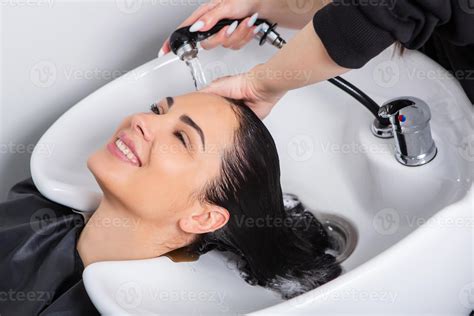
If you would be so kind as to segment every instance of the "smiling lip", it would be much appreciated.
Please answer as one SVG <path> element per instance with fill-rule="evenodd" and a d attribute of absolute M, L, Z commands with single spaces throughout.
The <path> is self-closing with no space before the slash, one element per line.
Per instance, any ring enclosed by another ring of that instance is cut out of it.
<path fill-rule="evenodd" d="M 137 153 L 136 148 L 132 140 L 129 138 L 127 136 L 123 131 L 119 136 L 118 139 L 120 139 L 130 150 L 135 156 L 137 159 L 138 163 L 135 163 L 129 159 L 118 149 L 116 144 L 114 143 L 118 140 L 116 139 L 114 140 L 107 145 L 108 150 L 115 156 L 125 162 L 127 162 L 135 166 L 139 167 L 143 166 L 140 158 L 138 154 Z"/>

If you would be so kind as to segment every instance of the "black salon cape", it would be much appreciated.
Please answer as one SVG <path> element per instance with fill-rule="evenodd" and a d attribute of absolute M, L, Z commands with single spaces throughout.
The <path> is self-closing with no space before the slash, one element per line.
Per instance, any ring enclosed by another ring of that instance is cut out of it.
<path fill-rule="evenodd" d="M 83 264 L 76 250 L 76 245 L 79 235 L 85 224 L 82 215 L 75 213 L 69 208 L 51 201 L 41 195 L 36 188 L 31 177 L 15 185 L 8 194 L 7 201 L 0 203 L 0 316 L 24 315 L 99 315 L 86 293 L 82 280 Z"/>

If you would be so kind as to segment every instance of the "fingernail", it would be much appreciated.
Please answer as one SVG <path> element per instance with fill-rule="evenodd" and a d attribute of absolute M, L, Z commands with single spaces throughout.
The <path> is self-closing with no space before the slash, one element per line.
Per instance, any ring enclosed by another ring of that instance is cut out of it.
<path fill-rule="evenodd" d="M 255 28 L 253 32 L 255 36 L 258 32 L 259 33 L 263 26 L 263 24 L 258 25 L 256 28 Z"/>
<path fill-rule="evenodd" d="M 247 24 L 247 25 L 249 28 L 253 26 L 257 20 L 258 16 L 258 13 L 256 13 L 252 15 Z"/>
<path fill-rule="evenodd" d="M 165 55 L 163 48 L 161 48 L 159 52 L 158 57 L 159 58 Z"/>
<path fill-rule="evenodd" d="M 233 35 L 232 34 L 237 28 L 239 22 L 238 21 L 234 21 L 229 27 L 226 32 L 227 36 Z"/>
<path fill-rule="evenodd" d="M 205 24 L 203 21 L 200 20 L 196 22 L 190 27 L 189 31 L 192 32 L 196 32 L 203 28 Z"/>

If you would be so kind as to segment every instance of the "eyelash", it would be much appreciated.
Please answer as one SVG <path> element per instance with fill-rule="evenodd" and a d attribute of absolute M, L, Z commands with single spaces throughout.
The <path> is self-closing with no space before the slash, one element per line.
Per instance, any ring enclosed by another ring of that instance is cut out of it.
<path fill-rule="evenodd" d="M 155 114 L 159 115 L 163 114 L 161 112 L 161 107 L 160 107 L 156 104 L 152 104 L 150 108 L 151 112 L 155 113 Z"/>
<path fill-rule="evenodd" d="M 183 135 L 181 134 L 184 132 L 178 131 L 177 131 L 172 134 L 186 147 L 187 147 L 186 141 Z M 151 112 L 152 112 L 158 115 L 162 115 L 161 108 L 157 104 L 153 104 L 152 106 L 151 104 Z"/>
<path fill-rule="evenodd" d="M 178 131 L 177 131 L 173 133 L 175 137 L 177 137 L 186 148 L 187 148 L 186 141 L 183 135 L 182 136 L 182 132 Z"/>

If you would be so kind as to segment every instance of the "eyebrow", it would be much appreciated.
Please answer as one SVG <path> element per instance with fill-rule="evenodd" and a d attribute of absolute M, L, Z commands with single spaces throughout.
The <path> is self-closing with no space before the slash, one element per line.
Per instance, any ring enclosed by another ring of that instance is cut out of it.
<path fill-rule="evenodd" d="M 166 101 L 167 101 L 168 108 L 171 108 L 174 104 L 174 99 L 171 97 L 166 97 Z"/>
<path fill-rule="evenodd" d="M 198 133 L 201 139 L 202 144 L 205 151 L 205 137 L 203 132 L 201 128 L 187 115 L 181 115 L 180 118 L 181 121 L 186 124 L 190 126 L 195 129 Z"/>

